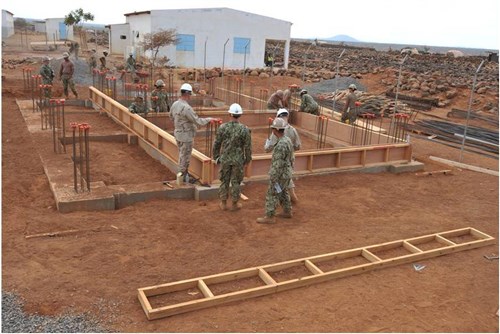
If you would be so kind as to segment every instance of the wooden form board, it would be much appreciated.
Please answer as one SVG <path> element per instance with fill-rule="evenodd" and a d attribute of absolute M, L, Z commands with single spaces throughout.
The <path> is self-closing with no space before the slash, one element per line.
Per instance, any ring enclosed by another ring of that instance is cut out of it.
<path fill-rule="evenodd" d="M 316 150 L 302 150 L 295 153 L 296 160 L 294 170 L 297 175 L 331 172 L 373 166 L 377 166 L 398 163 L 407 163 L 411 161 L 412 148 L 410 144 L 404 143 L 389 144 L 385 143 L 377 144 L 373 143 L 372 145 Z M 139 115 L 130 113 L 127 108 L 93 87 L 89 87 L 89 95 L 91 100 L 127 129 L 141 138 L 159 153 L 175 165 L 178 160 L 178 148 L 174 137 L 168 133 Z M 210 184 L 218 180 L 219 166 L 213 160 L 197 150 L 193 148 L 190 164 L 189 172 L 196 177 L 203 183 Z M 261 180 L 267 178 L 271 160 L 271 154 L 252 155 L 253 160 L 245 170 L 245 180 Z M 332 120 L 328 120 L 327 136 L 331 138 L 342 136 L 349 136 L 348 132 L 349 126 Z M 303 127 L 309 131 L 314 131 L 317 117 L 309 114 L 299 113 L 297 118 L 299 127 Z M 259 122 L 266 123 L 271 114 L 267 111 L 256 111 L 252 114 L 247 114 L 248 119 L 254 118 Z M 211 112 L 201 112 L 200 116 L 213 116 Z M 381 138 L 388 137 L 382 133 Z"/>
<path fill-rule="evenodd" d="M 412 262 L 456 252 L 490 245 L 496 243 L 494 238 L 471 227 L 465 228 L 405 239 L 315 256 L 207 276 L 142 288 L 138 289 L 138 298 L 146 315 L 149 320 L 161 318 L 231 302 L 274 293 L 334 279 L 362 273 L 381 268 Z M 187 295 L 195 294 L 201 296 L 194 300 L 189 300 L 161 306 L 152 307 L 152 299 L 158 296 L 167 297 L 171 294 L 179 293 Z M 244 289 L 216 294 L 214 288 L 219 284 L 227 284 L 231 287 L 238 286 L 235 282 L 250 278 L 256 279 L 258 283 Z M 288 270 L 295 274 L 291 279 L 288 275 L 283 281 L 279 274 Z M 351 261 L 354 259 L 361 264 L 342 266 L 342 261 Z M 331 268 L 326 265 L 333 262 L 338 266 Z M 189 293 L 190 289 L 199 291 Z M 398 254 L 394 257 L 394 250 Z"/>

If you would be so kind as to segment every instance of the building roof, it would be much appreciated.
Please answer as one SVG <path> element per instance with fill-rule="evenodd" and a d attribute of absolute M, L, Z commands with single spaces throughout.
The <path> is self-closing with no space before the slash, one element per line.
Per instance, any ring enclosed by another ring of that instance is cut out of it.
<path fill-rule="evenodd" d="M 237 12 L 244 14 L 249 14 L 254 16 L 258 16 L 279 21 L 286 22 L 290 24 L 293 22 L 277 19 L 276 18 L 248 12 L 234 9 L 226 7 L 214 7 L 212 8 L 197 8 L 175 9 L 162 9 L 145 11 L 129 13 L 124 14 L 124 16 L 140 15 L 145 14 L 151 14 L 152 11 L 169 11 L 176 12 L 174 11 L 181 12 L 191 11 L 194 12 L 204 11 L 219 10 L 225 10 Z"/>

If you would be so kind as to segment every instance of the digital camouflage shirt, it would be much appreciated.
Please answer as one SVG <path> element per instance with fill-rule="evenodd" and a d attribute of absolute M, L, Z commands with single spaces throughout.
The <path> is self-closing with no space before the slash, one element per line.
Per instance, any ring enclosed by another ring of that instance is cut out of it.
<path fill-rule="evenodd" d="M 271 183 L 279 183 L 282 187 L 288 185 L 289 181 L 292 177 L 294 160 L 295 160 L 293 146 L 291 141 L 288 137 L 284 136 L 280 138 L 274 147 L 272 156 L 271 165 L 269 173 Z"/>
<path fill-rule="evenodd" d="M 40 70 L 40 74 L 42 78 L 42 83 L 52 85 L 53 79 L 55 75 L 53 70 L 52 69 L 49 65 L 43 64 Z"/>
<path fill-rule="evenodd" d="M 217 131 L 216 138 L 213 149 L 214 155 L 214 160 L 220 159 L 218 161 L 223 164 L 239 165 L 241 166 L 247 164 L 252 160 L 251 133 L 250 129 L 238 122 L 230 121 L 230 122 L 222 124 Z"/>
<path fill-rule="evenodd" d="M 153 111 L 158 112 L 166 112 L 170 110 L 167 92 L 163 91 L 163 90 L 156 89 L 152 91 L 151 96 L 151 103 Z"/>

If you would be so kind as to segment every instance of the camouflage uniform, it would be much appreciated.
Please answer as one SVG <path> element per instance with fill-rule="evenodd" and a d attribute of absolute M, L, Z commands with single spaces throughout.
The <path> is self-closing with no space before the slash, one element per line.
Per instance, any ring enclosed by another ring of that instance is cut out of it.
<path fill-rule="evenodd" d="M 221 164 L 219 175 L 221 183 L 219 189 L 219 198 L 226 201 L 228 197 L 229 186 L 231 185 L 231 196 L 233 202 L 237 202 L 240 197 L 240 185 L 244 176 L 244 165 L 248 164 L 252 159 L 251 152 L 251 131 L 244 125 L 234 120 L 224 124 L 218 129 L 213 149 L 214 155 L 214 160 Z"/>
<path fill-rule="evenodd" d="M 275 214 L 276 207 L 279 203 L 283 208 L 284 212 L 291 212 L 291 202 L 288 190 L 289 185 L 293 172 L 293 164 L 295 159 L 291 140 L 288 137 L 284 136 L 279 138 L 275 146 L 274 146 L 269 174 L 270 180 L 266 197 L 265 209 L 266 209 L 266 217 L 273 217 Z M 281 192 L 278 193 L 277 187 L 281 188 Z"/>
<path fill-rule="evenodd" d="M 129 56 L 129 57 L 126 62 L 126 67 L 127 71 L 132 72 L 130 73 L 135 73 L 136 67 L 136 60 L 132 57 L 134 56 Z"/>
<path fill-rule="evenodd" d="M 77 97 L 78 99 L 78 94 L 75 88 L 75 86 L 73 80 L 74 68 L 74 64 L 67 58 L 66 58 L 62 61 L 59 74 L 62 80 L 64 92 L 64 94 L 68 99 L 68 86 L 69 86 L 76 98 Z"/>
<path fill-rule="evenodd" d="M 282 103 L 283 107 L 284 108 L 289 109 L 290 107 L 292 94 L 292 90 L 291 89 L 287 89 L 284 91 Z"/>
<path fill-rule="evenodd" d="M 135 114 L 142 113 L 147 114 L 148 110 L 147 105 L 144 103 L 140 103 L 134 102 L 130 104 L 129 108 L 128 108 L 130 112 Z"/>
<path fill-rule="evenodd" d="M 357 108 L 355 104 L 357 101 L 357 97 L 355 93 L 354 92 L 350 92 L 347 96 L 345 106 L 342 114 L 341 121 L 342 122 L 346 123 L 347 120 L 349 120 L 349 124 L 354 124 L 357 118 Z"/>
<path fill-rule="evenodd" d="M 53 79 L 55 76 L 54 72 L 51 67 L 47 64 L 43 64 L 41 68 L 39 73 L 40 73 L 42 80 L 42 84 L 47 85 L 53 85 Z M 45 97 L 50 98 L 51 96 L 50 91 L 47 87 L 44 91 Z"/>
<path fill-rule="evenodd" d="M 273 93 L 270 97 L 267 102 L 267 108 L 273 110 L 278 110 L 278 109 L 283 107 L 283 92 L 279 90 L 277 92 Z"/>
<path fill-rule="evenodd" d="M 91 74 L 96 67 L 97 69 L 97 61 L 95 53 L 92 53 L 89 58 L 88 61 L 89 66 Z"/>
<path fill-rule="evenodd" d="M 301 141 L 299 136 L 298 133 L 294 127 L 289 124 L 288 124 L 284 131 L 284 136 L 289 138 L 292 144 L 294 152 L 300 149 L 301 145 Z M 265 151 L 268 152 L 272 151 L 277 143 L 278 139 L 274 134 L 271 134 L 270 138 L 267 140 L 264 146 Z M 295 186 L 293 179 L 290 179 L 290 182 L 288 188 L 294 188 Z"/>
<path fill-rule="evenodd" d="M 306 93 L 301 96 L 301 102 L 300 111 L 316 115 L 319 115 L 319 106 L 317 102 L 312 98 L 312 96 Z"/>
<path fill-rule="evenodd" d="M 169 117 L 173 120 L 175 129 L 174 130 L 174 134 L 179 150 L 179 161 L 178 172 L 181 172 L 185 175 L 188 171 L 189 165 L 193 144 L 194 137 L 197 129 L 197 125 L 200 126 L 206 125 L 213 118 L 199 118 L 190 105 L 184 99 L 179 99 L 173 103 L 170 112 Z"/>
<path fill-rule="evenodd" d="M 156 89 L 152 91 L 151 96 L 152 97 L 151 102 L 153 111 L 158 112 L 169 112 L 170 110 L 169 102 L 167 92 L 166 92 L 161 89 Z M 158 97 L 158 99 L 153 99 L 153 97 Z"/>

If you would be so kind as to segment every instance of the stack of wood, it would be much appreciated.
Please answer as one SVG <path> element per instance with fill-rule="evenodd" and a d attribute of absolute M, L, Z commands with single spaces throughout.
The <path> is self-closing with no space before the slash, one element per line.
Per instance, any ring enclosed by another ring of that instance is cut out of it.
<path fill-rule="evenodd" d="M 358 96 L 358 101 L 361 102 L 360 112 L 367 112 L 372 113 L 378 116 L 387 116 L 394 113 L 395 105 L 395 101 L 382 95 L 375 95 L 359 91 L 354 92 Z M 318 94 L 318 99 L 323 100 L 328 100 L 333 101 L 335 98 L 336 104 L 344 106 L 346 98 L 349 93 L 348 89 L 340 91 L 336 93 L 328 93 Z M 411 110 L 407 104 L 398 101 L 397 106 L 397 113 L 406 113 L 411 114 Z"/>

